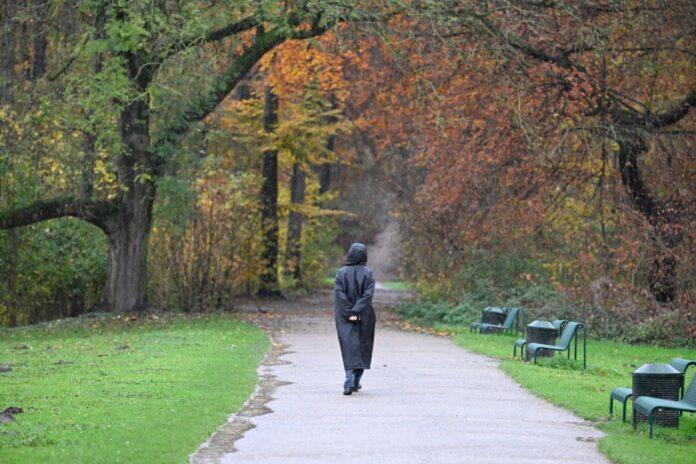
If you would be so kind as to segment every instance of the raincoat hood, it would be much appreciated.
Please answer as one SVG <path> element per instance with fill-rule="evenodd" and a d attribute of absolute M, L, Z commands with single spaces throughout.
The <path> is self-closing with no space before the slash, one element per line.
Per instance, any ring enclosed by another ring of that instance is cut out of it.
<path fill-rule="evenodd" d="M 365 265 L 367 262 L 367 253 L 366 246 L 361 243 L 353 243 L 350 247 L 347 256 L 346 261 L 346 265 Z"/>

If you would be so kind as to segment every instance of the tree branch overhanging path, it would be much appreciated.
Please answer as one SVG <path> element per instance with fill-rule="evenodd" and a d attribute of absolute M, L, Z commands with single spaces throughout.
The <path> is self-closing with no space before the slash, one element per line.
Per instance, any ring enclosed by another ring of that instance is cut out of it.
<path fill-rule="evenodd" d="M 107 195 L 77 196 L 43 199 L 15 206 L 0 214 L 0 229 L 19 227 L 55 218 L 70 216 L 95 224 L 107 235 L 109 261 L 103 305 L 107 310 L 138 311 L 146 308 L 147 241 L 152 224 L 152 210 L 156 194 L 156 180 L 169 168 L 169 161 L 193 126 L 206 118 L 264 56 L 285 41 L 319 36 L 338 23 L 351 18 L 368 17 L 358 6 L 343 2 L 301 2 L 293 7 L 280 8 L 259 3 L 248 12 L 224 5 L 190 4 L 186 10 L 180 2 L 136 2 L 129 5 L 105 1 L 83 3 L 81 12 L 86 32 L 65 64 L 51 75 L 52 81 L 73 76 L 98 82 L 115 83 L 113 88 L 96 86 L 87 90 L 89 98 L 99 97 L 101 105 L 85 112 L 92 120 L 84 124 L 86 138 L 96 139 L 100 144 L 91 148 L 102 153 L 87 153 L 84 159 L 95 159 L 105 152 L 115 167 L 117 188 Z M 189 56 L 213 60 L 215 52 L 212 45 L 227 51 L 214 62 L 215 73 L 208 88 L 201 88 L 198 95 L 189 94 L 165 121 L 157 111 L 168 102 L 158 100 L 155 94 L 170 85 L 162 81 L 172 67 L 195 64 Z M 111 66 L 95 68 L 92 75 L 83 66 L 92 59 Z"/>
<path fill-rule="evenodd" d="M 613 206 L 636 213 L 631 219 L 646 224 L 645 242 L 651 243 L 650 291 L 661 304 L 675 299 L 676 248 L 685 248 L 684 232 L 695 213 L 682 189 L 655 183 L 649 171 L 673 162 L 675 151 L 682 157 L 692 135 L 696 87 L 687 76 L 685 85 L 664 86 L 663 69 L 691 69 L 696 52 L 691 44 L 693 6 L 684 0 L 648 6 L 628 2 L 516 1 L 476 2 L 471 0 L 354 2 L 327 0 L 231 2 L 120 1 L 82 1 L 71 4 L 77 25 L 64 37 L 71 47 L 48 47 L 59 58 L 48 61 L 46 102 L 61 107 L 62 131 L 82 140 L 83 149 L 66 154 L 81 168 L 72 173 L 71 187 L 45 185 L 6 203 L 8 210 L 0 212 L 0 228 L 9 229 L 69 215 L 95 225 L 107 236 L 109 261 L 104 308 L 137 311 L 146 307 L 148 240 L 158 186 L 178 173 L 177 156 L 207 142 L 210 117 L 237 85 L 284 42 L 315 38 L 342 23 L 379 23 L 379 29 L 359 37 L 359 61 L 348 72 L 372 89 L 351 96 L 366 103 L 342 102 L 352 117 L 372 104 L 402 121 L 400 129 L 366 122 L 365 138 L 375 156 L 404 166 L 441 148 L 439 160 L 428 165 L 428 189 L 413 185 L 408 193 L 434 202 L 422 209 L 419 231 L 437 230 L 427 241 L 457 253 L 477 243 L 477 222 L 493 217 L 492 209 L 507 209 L 504 197 L 520 203 L 537 201 L 536 216 L 527 215 L 529 230 L 544 228 L 543 208 L 560 208 L 569 193 L 608 196 L 606 183 L 615 181 L 621 192 Z M 452 100 L 433 110 L 415 99 L 444 89 Z M 14 62 L 3 70 L 0 101 L 8 97 L 6 79 L 21 71 Z M 520 185 L 502 177 L 523 165 L 519 177 L 527 177 L 533 185 Z M 558 189 L 543 191 L 542 183 L 554 176 Z M 604 235 L 604 206 L 586 202 L 597 209 Z M 385 144 L 373 143 L 386 130 L 393 130 Z M 480 174 L 481 184 L 464 181 L 468 173 Z M 39 52 L 32 74 L 46 62 Z M 8 64 L 14 57 L 3 51 L 0 56 Z M 412 53 L 413 63 L 398 61 Z M 381 49 L 368 58 L 368 48 Z"/>
<path fill-rule="evenodd" d="M 436 38 L 466 59 L 472 39 L 498 63 L 497 79 L 505 81 L 520 95 L 538 93 L 526 101 L 531 109 L 526 120 L 518 110 L 516 125 L 558 144 L 540 150 L 558 151 L 566 135 L 583 131 L 604 149 L 602 174 L 596 182 L 600 186 L 606 177 L 604 169 L 614 169 L 632 208 L 649 224 L 654 258 L 649 278 L 651 291 L 658 302 L 668 303 L 674 300 L 677 290 L 677 262 L 675 249 L 682 242 L 684 225 L 693 217 L 693 211 L 681 200 L 679 190 L 652 185 L 649 162 L 660 159 L 667 164 L 673 155 L 670 150 L 682 137 L 682 150 L 688 150 L 689 131 L 682 128 L 682 123 L 693 116 L 696 105 L 696 86 L 678 85 L 663 77 L 661 67 L 692 62 L 696 51 L 682 39 L 691 29 L 695 12 L 692 4 L 680 1 L 653 7 L 621 3 L 549 1 L 529 2 L 506 0 L 484 4 L 454 0 L 426 6 L 423 11 L 433 21 Z M 575 160 L 591 155 L 587 152 L 576 148 Z M 559 129 L 560 117 L 565 117 L 564 128 Z M 607 163 L 607 153 L 616 163 Z"/>

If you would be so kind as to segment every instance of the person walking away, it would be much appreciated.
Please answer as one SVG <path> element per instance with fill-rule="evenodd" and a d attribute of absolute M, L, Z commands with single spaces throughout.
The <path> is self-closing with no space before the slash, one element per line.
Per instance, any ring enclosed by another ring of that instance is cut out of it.
<path fill-rule="evenodd" d="M 370 369 L 374 340 L 376 316 L 372 305 L 372 300 L 375 287 L 375 281 L 372 270 L 367 267 L 367 250 L 365 245 L 361 243 L 355 243 L 350 246 L 345 264 L 336 274 L 334 287 L 335 295 L 335 318 L 337 333 L 346 375 L 343 394 L 349 395 L 361 389 L 360 380 L 365 369 Z"/>

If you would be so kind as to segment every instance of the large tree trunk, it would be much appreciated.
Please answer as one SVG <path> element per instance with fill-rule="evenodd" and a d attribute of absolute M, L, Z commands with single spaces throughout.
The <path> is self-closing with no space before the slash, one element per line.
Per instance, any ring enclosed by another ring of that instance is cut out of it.
<path fill-rule="evenodd" d="M 152 224 L 152 213 L 155 196 L 155 185 L 152 179 L 156 170 L 154 158 L 150 155 L 150 108 L 146 99 L 141 98 L 129 103 L 121 112 L 119 124 L 119 133 L 127 148 L 127 152 L 117 158 L 116 164 L 119 183 L 125 187 L 121 195 L 119 212 L 106 221 L 103 228 L 107 234 L 109 250 L 109 260 L 104 302 L 108 309 L 118 311 L 142 311 L 146 309 L 148 239 Z M 145 89 L 150 78 L 145 71 L 138 71 L 139 62 L 133 58 L 129 60 L 129 70 L 133 76 L 138 78 L 140 88 Z"/>
<path fill-rule="evenodd" d="M 301 283 L 302 277 L 301 260 L 302 254 L 301 252 L 302 248 L 301 241 L 302 237 L 303 217 L 302 212 L 291 210 L 289 216 L 287 234 L 287 242 L 285 259 L 286 267 L 286 275 L 293 277 L 298 284 Z M 291 205 L 303 205 L 305 197 L 305 174 L 300 163 L 296 162 L 293 166 L 293 170 L 291 180 Z"/>
<path fill-rule="evenodd" d="M 278 155 L 277 150 L 266 150 L 263 155 L 263 182 L 261 192 L 263 248 L 262 259 L 264 263 L 264 270 L 261 276 L 258 294 L 262 296 L 280 296 L 277 265 L 279 228 L 278 223 Z M 270 87 L 266 87 L 264 94 L 264 130 L 269 133 L 274 131 L 277 121 L 278 98 L 273 93 Z"/>
<path fill-rule="evenodd" d="M 145 310 L 147 306 L 146 294 L 147 284 L 147 269 L 148 239 L 152 223 L 152 208 L 154 201 L 155 189 L 151 183 L 136 183 L 133 191 L 126 194 L 122 205 L 123 211 L 106 222 L 108 248 L 108 261 L 107 279 L 103 304 L 107 310 L 132 312 Z"/>
<path fill-rule="evenodd" d="M 621 172 L 622 183 L 626 189 L 637 211 L 645 217 L 651 228 L 653 251 L 653 260 L 648 278 L 651 292 L 658 302 L 665 303 L 673 301 L 676 295 L 677 262 L 675 256 L 675 249 L 682 239 L 679 227 L 676 220 L 680 213 L 680 208 L 675 205 L 665 205 L 654 196 L 646 186 L 640 171 L 639 162 L 639 156 L 647 150 L 647 145 L 641 137 L 627 132 L 619 141 L 618 165 Z"/>

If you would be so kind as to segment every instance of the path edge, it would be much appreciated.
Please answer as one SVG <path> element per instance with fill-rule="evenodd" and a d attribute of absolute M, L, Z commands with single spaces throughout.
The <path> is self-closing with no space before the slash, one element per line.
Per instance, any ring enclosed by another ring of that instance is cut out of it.
<path fill-rule="evenodd" d="M 221 426 L 193 453 L 189 457 L 189 464 L 218 464 L 224 456 L 237 450 L 234 445 L 247 431 L 257 427 L 252 421 L 252 417 L 269 414 L 274 411 L 266 405 L 273 399 L 273 395 L 279 387 L 292 383 L 280 380 L 274 375 L 270 373 L 270 367 L 291 363 L 279 358 L 292 352 L 288 350 L 288 345 L 280 343 L 274 333 L 270 331 L 266 331 L 271 343 L 271 347 L 257 369 L 259 382 L 251 396 L 238 411 L 230 415 L 225 423 Z"/>

